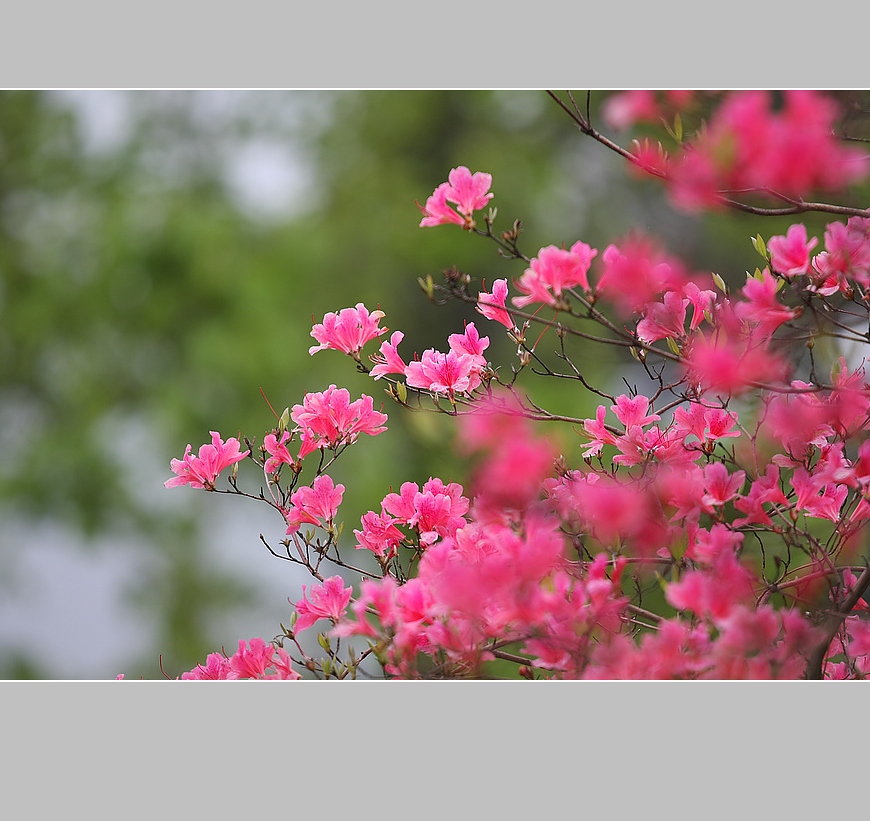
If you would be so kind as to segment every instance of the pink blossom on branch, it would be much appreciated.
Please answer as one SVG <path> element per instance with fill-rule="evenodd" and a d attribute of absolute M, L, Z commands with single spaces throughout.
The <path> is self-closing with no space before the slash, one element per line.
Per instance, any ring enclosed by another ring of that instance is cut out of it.
<path fill-rule="evenodd" d="M 331 311 L 325 315 L 322 322 L 314 325 L 310 333 L 320 344 L 309 348 L 310 355 L 325 349 L 334 349 L 355 357 L 368 342 L 386 333 L 388 329 L 379 327 L 378 322 L 385 316 L 381 310 L 369 312 L 363 303 L 359 303 L 353 308 L 346 308 L 336 313 Z"/>
<path fill-rule="evenodd" d="M 757 191 L 797 199 L 809 196 L 812 192 L 836 190 L 866 177 L 870 169 L 866 152 L 843 143 L 835 136 L 834 125 L 840 110 L 834 100 L 821 92 L 809 90 L 785 91 L 782 109 L 774 110 L 772 95 L 769 91 L 740 91 L 727 94 L 699 135 L 685 142 L 681 154 L 670 162 L 668 184 L 676 203 L 690 209 L 716 206 L 721 195 L 733 196 L 735 192 Z"/>
<path fill-rule="evenodd" d="M 342 484 L 335 485 L 332 479 L 327 475 L 320 475 L 315 478 L 311 486 L 304 486 L 293 493 L 290 498 L 291 507 L 285 514 L 287 525 L 287 535 L 297 532 L 302 524 L 310 524 L 330 530 L 340 505 L 345 488 Z"/>
<path fill-rule="evenodd" d="M 188 443 L 182 460 L 172 459 L 170 464 L 171 470 L 178 475 L 163 483 L 168 488 L 189 484 L 192 488 L 214 490 L 216 478 L 224 469 L 248 456 L 251 451 L 240 452 L 240 444 L 237 438 L 231 437 L 225 443 L 217 432 L 211 430 L 212 443 L 201 446 L 196 456 L 191 454 L 192 447 Z"/>
<path fill-rule="evenodd" d="M 477 388 L 481 383 L 480 375 L 482 368 L 479 357 L 451 350 L 447 354 L 428 348 L 422 355 L 420 361 L 413 361 L 405 368 L 407 386 L 446 395 L 451 399 L 458 393 L 469 393 Z"/>
<path fill-rule="evenodd" d="M 585 243 L 578 241 L 568 250 L 551 245 L 541 249 L 536 257 L 531 260 L 529 267 L 516 283 L 516 288 L 526 296 L 514 297 L 512 301 L 516 307 L 521 308 L 533 303 L 555 305 L 564 290 L 579 286 L 587 293 L 590 289 L 587 275 L 592 261 L 599 252 Z"/>
<path fill-rule="evenodd" d="M 493 196 L 489 191 L 492 180 L 491 175 L 484 172 L 471 173 L 467 167 L 460 166 L 451 170 L 448 176 L 448 182 L 439 185 L 428 199 L 425 206 L 418 206 L 425 217 L 420 223 L 420 227 L 432 227 L 444 224 L 457 224 L 466 229 L 474 228 L 473 212 L 484 208 Z M 452 203 L 456 206 L 456 210 L 447 204 Z"/>
<path fill-rule="evenodd" d="M 796 224 L 789 227 L 785 236 L 771 236 L 766 245 L 771 255 L 771 264 L 775 271 L 786 277 L 808 274 L 810 270 L 810 252 L 818 243 L 818 239 L 814 237 L 808 240 L 806 226 L 802 224 Z"/>
<path fill-rule="evenodd" d="M 370 359 L 375 363 L 369 374 L 376 380 L 388 374 L 399 374 L 404 375 L 407 366 L 398 353 L 397 348 L 404 337 L 404 333 L 400 331 L 394 331 L 388 341 L 382 342 L 378 354 L 374 354 Z"/>
<path fill-rule="evenodd" d="M 373 410 L 373 398 L 365 394 L 352 403 L 347 389 L 331 385 L 325 392 L 306 394 L 302 404 L 294 405 L 289 416 L 297 424 L 296 430 L 301 437 L 300 459 L 317 449 L 336 449 L 344 445 L 354 443 L 360 434 L 377 435 L 386 430 L 387 414 Z"/>
<path fill-rule="evenodd" d="M 276 472 L 282 464 L 293 465 L 293 460 L 288 451 L 286 444 L 291 435 L 290 431 L 285 431 L 281 434 L 280 439 L 273 433 L 267 434 L 264 438 L 263 447 L 270 455 L 264 464 L 264 471 L 271 474 Z"/>
<path fill-rule="evenodd" d="M 507 279 L 498 279 L 493 284 L 492 293 L 479 292 L 476 310 L 485 317 L 500 323 L 510 330 L 514 330 L 515 324 L 506 307 L 506 302 L 508 291 Z"/>
<path fill-rule="evenodd" d="M 302 585 L 303 597 L 295 603 L 296 612 L 298 617 L 293 628 L 297 633 L 309 628 L 317 621 L 322 618 L 329 619 L 335 624 L 343 617 L 351 599 L 353 588 L 349 586 L 344 588 L 344 580 L 338 575 L 325 579 L 322 585 L 312 585 L 310 592 L 306 594 L 306 585 Z"/>

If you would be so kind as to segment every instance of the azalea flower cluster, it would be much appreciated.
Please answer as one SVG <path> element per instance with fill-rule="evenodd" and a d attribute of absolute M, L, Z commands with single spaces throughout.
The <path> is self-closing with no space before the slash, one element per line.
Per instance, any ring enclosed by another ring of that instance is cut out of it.
<path fill-rule="evenodd" d="M 525 678 L 862 678 L 870 674 L 870 625 L 865 598 L 870 585 L 870 557 L 863 546 L 870 517 L 870 389 L 862 357 L 821 353 L 825 339 L 869 344 L 870 211 L 831 220 L 818 238 L 797 221 L 783 234 L 751 238 L 762 263 L 735 286 L 718 273 L 691 270 L 652 239 L 634 233 L 598 249 L 580 239 L 528 255 L 519 250 L 517 231 L 493 232 L 491 211 L 479 229 L 474 216 L 492 200 L 490 175 L 457 166 L 426 201 L 421 228 L 456 225 L 493 243 L 521 269 L 472 293 L 468 278 L 446 277 L 439 296 L 466 301 L 479 317 L 446 336 L 444 349 L 401 356 L 404 331 L 380 326 L 386 315 L 361 304 L 329 314 L 312 328 L 312 356 L 331 349 L 349 357 L 402 408 L 429 408 L 456 421 L 455 444 L 474 467 L 463 483 L 432 476 L 421 482 L 407 476 L 386 488 L 378 509 L 363 513 L 351 539 L 344 539 L 339 514 L 345 488 L 329 476 L 330 465 L 364 433 L 374 436 L 386 431 L 386 414 L 334 385 L 288 409 L 257 451 L 219 438 L 170 465 L 177 476 L 166 483 L 216 491 L 218 473 L 232 467 L 228 490 L 271 505 L 283 518 L 285 539 L 274 555 L 304 567 L 313 576 L 272 645 L 255 639 L 232 656 L 214 654 L 181 678 L 355 677 L 365 661 L 376 660 L 387 677 L 475 677 L 508 667 Z M 694 208 L 722 203 L 723 185 L 801 198 L 818 189 L 841 190 L 856 179 L 863 162 L 831 137 L 834 103 L 809 91 L 787 94 L 779 112 L 762 92 L 725 95 L 707 127 L 661 175 Z M 609 344 L 632 354 L 633 375 L 620 390 L 587 384 L 574 343 Z M 564 379 L 593 411 L 573 416 L 548 412 L 519 387 L 529 372 Z M 660 97 L 641 93 L 611 97 L 604 114 L 623 127 L 659 111 Z M 517 350 L 511 367 L 488 361 L 489 342 L 475 322 L 488 320 Z M 268 491 L 246 492 L 239 487 L 236 462 L 255 461 Z M 314 659 L 299 637 L 316 626 L 323 657 Z M 676 92 L 661 99 L 685 109 L 694 96 Z M 569 371 L 553 371 L 547 345 Z M 773 152 L 786 150 L 788 162 L 772 161 Z M 624 387 L 645 378 L 646 390 Z M 358 568 L 353 555 L 372 560 Z"/>
<path fill-rule="evenodd" d="M 771 91 L 754 90 L 723 93 L 704 129 L 690 139 L 680 139 L 674 152 L 669 154 L 660 143 L 654 146 L 647 140 L 636 142 L 632 162 L 638 167 L 667 180 L 675 203 L 687 209 L 718 206 L 733 192 L 764 192 L 788 200 L 799 199 L 813 191 L 838 191 L 870 173 L 866 151 L 836 139 L 834 126 L 839 110 L 833 99 L 812 90 L 790 90 L 783 93 L 780 107 Z M 705 95 L 686 91 L 657 94 L 647 90 L 625 92 L 607 99 L 602 115 L 612 127 L 624 128 L 639 122 L 658 123 L 663 116 L 683 113 L 702 102 Z"/>

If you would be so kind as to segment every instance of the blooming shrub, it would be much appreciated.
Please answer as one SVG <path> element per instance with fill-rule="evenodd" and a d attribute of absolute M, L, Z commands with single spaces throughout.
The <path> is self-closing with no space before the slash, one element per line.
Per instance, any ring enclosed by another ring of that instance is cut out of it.
<path fill-rule="evenodd" d="M 576 239 L 569 247 L 549 245 L 528 256 L 520 247 L 520 223 L 496 232 L 490 174 L 457 166 L 426 200 L 420 228 L 461 229 L 495 244 L 502 257 L 523 263 L 523 273 L 471 292 L 471 277 L 448 271 L 443 284 L 420 282 L 429 298 L 465 300 L 517 349 L 510 367 L 487 360 L 490 340 L 473 321 L 446 334 L 445 350 L 399 355 L 404 332 L 379 325 L 388 317 L 361 304 L 329 313 L 313 327 L 311 355 L 337 350 L 386 389 L 398 411 L 425 407 L 456 419 L 458 444 L 474 467 L 464 485 L 433 476 L 421 485 L 398 475 L 377 510 L 364 512 L 350 542 L 354 550 L 370 552 L 378 573 L 359 572 L 348 560 L 339 514 L 344 490 L 327 472 L 348 446 L 387 431 L 387 414 L 335 385 L 303 397 L 256 446 L 212 434 L 212 443 L 171 462 L 177 485 L 246 496 L 272 507 L 283 517 L 287 537 L 273 555 L 305 567 L 313 579 L 274 641 L 243 640 L 234 656 L 213 654 L 181 678 L 356 678 L 364 660 L 374 658 L 386 677 L 480 677 L 495 668 L 532 679 L 561 678 L 862 678 L 870 672 L 870 629 L 864 597 L 870 585 L 865 529 L 870 518 L 870 392 L 863 365 L 838 354 L 825 361 L 817 343 L 824 339 L 869 344 L 870 209 L 812 201 L 810 195 L 832 191 L 848 201 L 852 186 L 870 174 L 866 150 L 836 139 L 837 102 L 820 92 L 792 91 L 776 109 L 768 92 L 701 93 L 636 91 L 609 96 L 602 113 L 612 128 L 625 129 L 675 113 L 671 150 L 637 140 L 633 153 L 600 134 L 573 96 L 552 96 L 585 135 L 624 155 L 634 171 L 660 180 L 683 209 L 734 208 L 758 216 L 827 212 L 832 218 L 821 239 L 797 221 L 782 235 L 752 238 L 762 264 L 733 292 L 715 272 L 694 274 L 650 237 L 616 238 L 603 250 Z M 613 387 L 589 385 L 564 344 L 573 338 L 618 348 L 646 386 L 612 394 Z M 602 400 L 591 418 L 557 415 L 533 403 L 519 386 L 526 374 L 545 374 Z M 581 444 L 573 464 L 540 423 L 562 424 Z M 256 464 L 265 490 L 243 491 L 238 461 Z M 688 136 L 682 124 L 701 98 L 710 107 L 706 121 Z M 322 658 L 305 651 L 298 636 L 317 625 Z M 541 355 L 544 345 L 554 345 L 567 370 L 556 374 Z M 218 476 L 229 467 L 227 488 L 218 488 Z M 339 569 L 359 576 L 347 587 Z"/>

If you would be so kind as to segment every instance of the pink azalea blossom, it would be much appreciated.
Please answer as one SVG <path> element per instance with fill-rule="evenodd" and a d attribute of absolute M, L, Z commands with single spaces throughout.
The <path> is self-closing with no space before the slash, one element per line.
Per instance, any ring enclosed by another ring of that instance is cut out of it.
<path fill-rule="evenodd" d="M 705 318 L 706 314 L 711 313 L 716 299 L 716 293 L 711 290 L 701 290 L 698 285 L 693 282 L 687 282 L 683 288 L 683 293 L 693 307 L 693 311 L 692 318 L 690 322 L 690 330 L 694 330 L 699 327 L 701 323 Z"/>
<path fill-rule="evenodd" d="M 487 318 L 500 323 L 510 330 L 514 329 L 515 325 L 511 316 L 506 308 L 506 302 L 508 291 L 507 279 L 499 279 L 494 281 L 491 293 L 479 292 L 476 310 Z"/>
<path fill-rule="evenodd" d="M 249 642 L 239 641 L 237 652 L 227 660 L 230 671 L 227 677 L 233 679 L 259 679 L 265 677 L 268 669 L 271 665 L 275 654 L 274 644 L 266 643 L 262 638 L 252 638 Z"/>
<path fill-rule="evenodd" d="M 757 325 L 760 333 L 765 336 L 772 334 L 780 325 L 793 319 L 798 316 L 798 312 L 783 305 L 777 298 L 777 281 L 766 267 L 761 273 L 761 279 L 750 276 L 742 290 L 745 300 L 736 304 L 735 309 L 736 315 Z"/>
<path fill-rule="evenodd" d="M 398 547 L 404 539 L 404 535 L 396 526 L 397 519 L 382 509 L 381 513 L 368 512 L 361 517 L 362 529 L 353 531 L 357 539 L 356 549 L 368 549 L 383 561 L 389 561 L 396 553 Z"/>
<path fill-rule="evenodd" d="M 229 663 L 229 659 L 220 653 L 212 653 L 207 656 L 205 665 L 198 664 L 194 669 L 181 675 L 181 680 L 225 680 L 231 677 L 232 670 Z"/>
<path fill-rule="evenodd" d="M 616 436 L 612 431 L 608 430 L 604 421 L 607 411 L 605 406 L 601 405 L 597 408 L 595 420 L 589 419 L 584 420 L 584 429 L 591 438 L 591 442 L 587 448 L 582 454 L 583 458 L 587 458 L 594 457 L 599 455 L 604 445 L 612 445 L 616 443 Z"/>
<path fill-rule="evenodd" d="M 646 414 L 649 407 L 649 399 L 642 394 L 632 397 L 622 394 L 616 398 L 616 404 L 612 405 L 611 409 L 627 430 L 634 426 L 644 427 L 662 418 L 657 414 Z"/>
<path fill-rule="evenodd" d="M 457 224 L 469 229 L 474 227 L 472 216 L 473 212 L 484 208 L 493 196 L 489 191 L 492 180 L 491 175 L 484 172 L 471 173 L 467 167 L 460 166 L 451 170 L 448 176 L 448 182 L 440 184 L 428 199 L 425 206 L 419 208 L 424 216 L 419 227 L 432 227 L 444 224 Z M 452 203 L 456 206 L 455 210 L 447 203 Z"/>
<path fill-rule="evenodd" d="M 480 336 L 473 321 L 466 324 L 464 334 L 451 334 L 448 338 L 448 343 L 451 350 L 461 355 L 469 355 L 476 358 L 477 365 L 481 368 L 486 367 L 486 360 L 482 353 L 489 347 L 489 338 Z"/>
<path fill-rule="evenodd" d="M 406 382 L 408 386 L 446 395 L 451 398 L 457 393 L 469 393 L 477 388 L 481 383 L 481 357 L 460 353 L 452 350 L 445 354 L 429 348 L 423 354 L 420 360 L 411 362 L 406 369 Z"/>
<path fill-rule="evenodd" d="M 493 179 L 490 174 L 483 172 L 476 172 L 472 174 L 465 166 L 460 166 L 451 170 L 448 175 L 448 181 L 450 185 L 448 199 L 456 204 L 459 212 L 466 216 L 470 216 L 474 211 L 483 209 L 493 197 L 493 193 L 488 193 Z"/>
<path fill-rule="evenodd" d="M 601 296 L 611 302 L 620 314 L 627 317 L 642 310 L 648 304 L 655 301 L 666 291 L 681 291 L 686 284 L 687 277 L 682 265 L 675 259 L 667 257 L 646 237 L 633 237 L 623 243 L 621 248 L 611 243 L 602 254 L 603 271 L 596 289 Z"/>
<path fill-rule="evenodd" d="M 537 302 L 554 306 L 564 290 L 580 286 L 585 292 L 590 290 L 587 274 L 592 262 L 598 251 L 585 243 L 578 241 L 568 250 L 551 245 L 541 249 L 536 257 L 531 260 L 530 266 L 516 283 L 517 289 L 527 295 L 513 298 L 512 303 L 519 308 Z"/>
<path fill-rule="evenodd" d="M 420 223 L 420 227 L 432 227 L 445 224 L 457 224 L 465 227 L 466 220 L 448 204 L 447 199 L 451 189 L 450 183 L 445 182 L 438 186 L 433 193 L 427 200 L 425 206 L 419 208 L 425 217 Z"/>
<path fill-rule="evenodd" d="M 284 514 L 288 525 L 286 533 L 291 534 L 297 532 L 302 524 L 309 524 L 330 529 L 342 500 L 343 493 L 346 488 L 341 484 L 335 485 L 330 476 L 324 474 L 316 477 L 311 486 L 305 486 L 295 491 L 290 498 L 291 508 Z"/>
<path fill-rule="evenodd" d="M 806 226 L 800 222 L 789 227 L 785 236 L 771 236 L 766 245 L 771 255 L 771 263 L 774 269 L 783 276 L 789 277 L 810 273 L 810 252 L 818 243 L 818 239 L 814 237 L 808 240 Z"/>
<path fill-rule="evenodd" d="M 290 439 L 290 432 L 285 430 L 281 435 L 279 440 L 273 433 L 267 434 L 264 438 L 264 448 L 271 456 L 264 462 L 264 471 L 271 474 L 276 472 L 282 464 L 292 465 L 293 461 L 286 446 L 286 442 Z"/>
<path fill-rule="evenodd" d="M 662 302 L 651 302 L 644 308 L 644 318 L 637 324 L 637 334 L 639 339 L 647 344 L 666 338 L 678 339 L 685 336 L 685 323 L 689 301 L 673 291 L 668 291 L 664 296 Z"/>
<path fill-rule="evenodd" d="M 822 295 L 829 295 L 839 290 L 845 292 L 849 289 L 849 281 L 853 280 L 863 287 L 870 287 L 870 219 L 852 217 L 845 225 L 839 221 L 827 224 L 824 237 L 826 250 L 814 257 L 812 264 L 814 271 L 814 289 Z"/>
<path fill-rule="evenodd" d="M 439 538 L 451 535 L 458 528 L 466 524 L 465 515 L 471 503 L 463 494 L 462 486 L 457 483 L 444 484 L 442 480 L 433 477 L 426 482 L 421 490 L 416 483 L 407 482 L 403 483 L 398 494 L 390 493 L 383 500 L 383 510 L 394 517 L 395 522 L 417 528 L 420 534 L 421 542 L 425 545 L 431 544 Z"/>
<path fill-rule="evenodd" d="M 374 436 L 386 430 L 387 415 L 373 409 L 373 399 L 365 394 L 351 404 L 349 391 L 331 384 L 326 392 L 306 394 L 302 404 L 293 405 L 290 416 L 297 425 L 296 430 L 301 437 L 300 459 L 317 449 L 335 449 L 343 445 L 353 443 L 363 433 Z"/>
<path fill-rule="evenodd" d="M 344 587 L 344 580 L 338 575 L 325 579 L 322 585 L 313 585 L 306 596 L 306 585 L 302 585 L 303 597 L 295 603 L 296 610 L 298 617 L 294 626 L 294 631 L 298 633 L 310 627 L 318 620 L 322 618 L 328 619 L 335 623 L 342 619 L 349 605 L 353 590 L 352 586 Z"/>
<path fill-rule="evenodd" d="M 240 452 L 240 444 L 237 438 L 231 437 L 224 443 L 218 432 L 211 431 L 212 443 L 201 446 L 197 456 L 191 454 L 192 447 L 188 443 L 182 460 L 172 459 L 170 464 L 171 470 L 178 475 L 163 483 L 168 488 L 189 484 L 192 488 L 214 490 L 216 478 L 224 469 L 248 456 L 251 451 Z"/>
<path fill-rule="evenodd" d="M 660 106 L 655 91 L 647 89 L 634 89 L 615 93 L 608 96 L 602 105 L 602 117 L 609 127 L 619 130 L 624 130 L 640 122 L 657 122 L 660 116 Z"/>
<path fill-rule="evenodd" d="M 375 365 L 371 370 L 370 375 L 376 380 L 388 374 L 404 374 L 407 366 L 397 351 L 397 347 L 404 337 L 403 333 L 399 331 L 394 331 L 389 340 L 382 343 L 379 352 L 371 357 Z"/>
<path fill-rule="evenodd" d="M 359 303 L 353 308 L 345 308 L 338 312 L 330 312 L 325 315 L 322 323 L 315 324 L 309 334 L 321 344 L 308 348 L 311 355 L 321 350 L 332 349 L 357 357 L 361 349 L 370 341 L 386 333 L 388 328 L 379 328 L 378 324 L 385 312 L 377 310 L 370 313 L 363 303 Z"/>

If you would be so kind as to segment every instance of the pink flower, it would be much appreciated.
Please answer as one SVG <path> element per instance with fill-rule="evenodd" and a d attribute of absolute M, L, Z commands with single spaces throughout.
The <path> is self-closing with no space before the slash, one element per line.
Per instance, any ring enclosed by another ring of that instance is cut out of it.
<path fill-rule="evenodd" d="M 407 366 L 397 351 L 397 347 L 404 337 L 403 333 L 399 331 L 394 331 L 389 340 L 382 343 L 378 354 L 374 354 L 371 358 L 375 365 L 369 374 L 376 380 L 388 374 L 404 374 Z"/>
<path fill-rule="evenodd" d="M 483 209 L 492 198 L 494 194 L 488 193 L 492 180 L 491 174 L 481 172 L 472 173 L 465 166 L 460 166 L 451 170 L 448 176 L 450 187 L 448 194 L 448 199 L 456 204 L 459 212 L 468 217 L 476 210 Z"/>
<path fill-rule="evenodd" d="M 178 475 L 166 481 L 164 485 L 168 488 L 189 484 L 192 488 L 214 490 L 216 478 L 221 471 L 249 455 L 250 451 L 240 452 L 240 442 L 235 438 L 229 438 L 225 444 L 217 432 L 211 430 L 212 444 L 201 445 L 197 457 L 191 454 L 191 444 L 187 446 L 182 460 L 172 459 L 170 464 L 171 470 Z"/>
<path fill-rule="evenodd" d="M 597 250 L 582 242 L 576 242 L 569 251 L 552 245 L 541 249 L 536 257 L 531 260 L 530 266 L 516 283 L 517 289 L 527 295 L 513 298 L 513 304 L 520 308 L 535 302 L 554 305 L 563 291 L 579 285 L 585 292 L 590 290 L 587 276 L 592 260 L 598 254 Z"/>
<path fill-rule="evenodd" d="M 656 300 L 665 291 L 680 291 L 686 283 L 686 275 L 678 261 L 664 256 L 646 237 L 635 237 L 624 243 L 621 249 L 613 244 L 609 245 L 602 254 L 604 269 L 596 290 L 612 302 L 620 314 L 628 316 L 641 310 L 648 304 Z"/>
<path fill-rule="evenodd" d="M 212 653 L 207 656 L 206 665 L 198 665 L 192 670 L 181 675 L 181 680 L 225 680 L 229 678 L 232 671 L 229 663 L 229 659 L 219 653 Z"/>
<path fill-rule="evenodd" d="M 824 295 L 830 295 L 838 290 L 846 291 L 851 278 L 864 287 L 870 286 L 870 219 L 853 217 L 845 224 L 838 222 L 829 223 L 826 227 L 825 236 L 825 251 L 817 255 L 813 260 L 813 269 L 819 275 L 814 277 L 815 290 Z"/>
<path fill-rule="evenodd" d="M 486 360 L 482 353 L 489 347 L 489 338 L 480 336 L 473 322 L 469 322 L 466 326 L 463 334 L 451 334 L 448 338 L 448 343 L 451 350 L 461 355 L 468 355 L 474 357 L 478 365 L 481 369 L 486 366 Z"/>
<path fill-rule="evenodd" d="M 440 184 L 427 200 L 425 207 L 419 207 L 424 216 L 419 227 L 432 227 L 444 224 L 458 224 L 469 230 L 474 227 L 473 212 L 484 208 L 494 194 L 488 192 L 492 180 L 491 175 L 483 172 L 471 173 L 467 167 L 460 166 L 451 170 L 448 176 L 448 182 Z M 458 212 L 448 205 L 448 201 L 457 206 Z"/>
<path fill-rule="evenodd" d="M 326 579 L 322 585 L 315 585 L 310 588 L 310 600 L 306 595 L 306 585 L 302 585 L 303 598 L 295 603 L 296 610 L 298 617 L 294 626 L 294 631 L 298 633 L 308 628 L 321 618 L 328 618 L 335 624 L 343 617 L 351 599 L 352 587 L 343 587 L 344 581 L 340 576 L 336 575 Z"/>
<path fill-rule="evenodd" d="M 777 300 L 777 281 L 771 274 L 766 267 L 761 273 L 761 279 L 751 276 L 747 280 L 742 292 L 746 300 L 735 305 L 735 312 L 738 317 L 748 320 L 756 324 L 760 333 L 765 336 L 772 334 L 780 325 L 793 319 L 798 316 L 798 312 L 788 308 Z"/>
<path fill-rule="evenodd" d="M 226 677 L 234 679 L 259 679 L 265 676 L 267 668 L 271 666 L 275 650 L 274 645 L 265 642 L 260 638 L 252 638 L 248 644 L 243 640 L 239 641 L 237 652 L 227 660 L 231 672 Z"/>
<path fill-rule="evenodd" d="M 797 510 L 803 510 L 808 516 L 836 521 L 839 519 L 842 505 L 848 492 L 848 487 L 844 485 L 837 485 L 833 483 L 823 484 L 823 480 L 818 477 L 810 475 L 803 467 L 795 468 L 791 483 L 797 494 L 794 505 Z"/>
<path fill-rule="evenodd" d="M 714 291 L 710 290 L 702 290 L 693 282 L 687 282 L 683 289 L 683 294 L 689 301 L 693 307 L 693 313 L 690 325 L 690 330 L 695 330 L 705 318 L 705 314 L 712 312 L 714 303 L 716 302 L 716 295 Z"/>
<path fill-rule="evenodd" d="M 648 345 L 660 339 L 671 338 L 678 339 L 685 336 L 685 322 L 689 300 L 681 297 L 679 293 L 673 291 L 669 291 L 664 295 L 663 302 L 650 302 L 645 309 L 645 317 L 637 324 L 637 334 L 639 339 Z"/>
<path fill-rule="evenodd" d="M 422 544 L 431 544 L 439 538 L 452 535 L 456 529 L 466 524 L 465 515 L 471 503 L 462 493 L 462 486 L 456 483 L 444 484 L 439 478 L 430 478 L 421 490 L 416 483 L 406 482 L 402 484 L 399 494 L 391 493 L 383 499 L 383 510 L 395 517 L 395 522 L 418 528 Z"/>
<path fill-rule="evenodd" d="M 434 393 L 442 393 L 451 398 L 457 393 L 471 392 L 481 384 L 480 373 L 482 369 L 480 362 L 481 357 L 458 353 L 454 349 L 445 354 L 428 348 L 423 354 L 420 361 L 411 362 L 406 369 L 406 381 L 408 386 L 430 391 Z"/>
<path fill-rule="evenodd" d="M 273 433 L 267 434 L 264 438 L 264 448 L 271 456 L 264 462 L 264 471 L 267 473 L 274 473 L 279 469 L 282 464 L 292 465 L 293 461 L 285 444 L 288 440 L 290 436 L 290 432 L 285 430 L 279 440 Z"/>
<path fill-rule="evenodd" d="M 315 478 L 311 486 L 304 486 L 293 493 L 290 498 L 291 506 L 285 517 L 288 524 L 287 535 L 297 532 L 301 524 L 309 524 L 330 529 L 342 500 L 343 493 L 346 488 L 341 484 L 335 485 L 330 477 L 324 474 Z"/>
<path fill-rule="evenodd" d="M 616 444 L 616 438 L 615 434 L 608 430 L 604 421 L 607 411 L 605 406 L 601 405 L 597 408 L 595 420 L 589 419 L 584 420 L 584 429 L 591 439 L 591 443 L 582 454 L 583 458 L 591 458 L 599 455 L 604 445 L 612 445 Z"/>
<path fill-rule="evenodd" d="M 418 227 L 432 227 L 444 224 L 457 224 L 465 227 L 466 220 L 447 204 L 447 198 L 451 188 L 449 183 L 441 183 L 426 201 L 425 207 L 419 207 L 424 216 Z"/>
<path fill-rule="evenodd" d="M 616 404 L 612 405 L 611 409 L 627 430 L 635 426 L 643 427 L 662 418 L 656 414 L 647 414 L 649 399 L 643 395 L 638 395 L 632 398 L 624 394 L 616 397 Z"/>
<path fill-rule="evenodd" d="M 772 236 L 768 241 L 767 246 L 771 255 L 771 263 L 774 269 L 783 276 L 790 277 L 809 273 L 810 267 L 810 252 L 818 243 L 818 239 L 814 237 L 808 241 L 806 228 L 805 224 L 795 224 L 789 227 L 785 236 Z"/>
<path fill-rule="evenodd" d="M 291 417 L 297 424 L 296 431 L 300 432 L 301 443 L 299 459 L 317 449 L 336 449 L 341 446 L 355 442 L 361 432 L 374 436 L 386 430 L 387 415 L 373 410 L 373 399 L 365 394 L 351 404 L 349 392 L 331 385 L 325 392 L 305 394 L 302 405 L 296 404 L 291 411 Z"/>
<path fill-rule="evenodd" d="M 609 127 L 619 130 L 624 130 L 639 122 L 657 122 L 660 116 L 660 108 L 655 91 L 647 89 L 634 89 L 615 93 L 607 97 L 602 106 L 602 117 Z"/>
<path fill-rule="evenodd" d="M 360 350 L 370 341 L 386 333 L 389 329 L 378 327 L 378 323 L 384 316 L 383 311 L 377 310 L 370 313 L 363 303 L 359 303 L 353 308 L 345 308 L 337 313 L 331 312 L 325 315 L 322 323 L 315 324 L 310 333 L 320 344 L 309 348 L 310 355 L 325 349 L 334 349 L 353 356 L 358 356 Z"/>
<path fill-rule="evenodd" d="M 741 470 L 729 475 L 726 465 L 720 462 L 712 462 L 703 468 L 704 483 L 706 491 L 702 499 L 704 506 L 720 506 L 735 498 L 740 491 L 745 481 L 745 472 Z"/>
<path fill-rule="evenodd" d="M 485 317 L 500 323 L 510 330 L 514 329 L 514 323 L 506 308 L 506 301 L 508 290 L 506 278 L 494 281 L 491 293 L 479 292 L 476 310 Z"/>
<path fill-rule="evenodd" d="M 368 549 L 380 559 L 387 561 L 395 555 L 397 547 L 404 540 L 404 534 L 394 525 L 398 520 L 382 510 L 380 514 L 370 511 L 361 517 L 362 529 L 353 531 L 357 539 L 356 549 Z"/>

